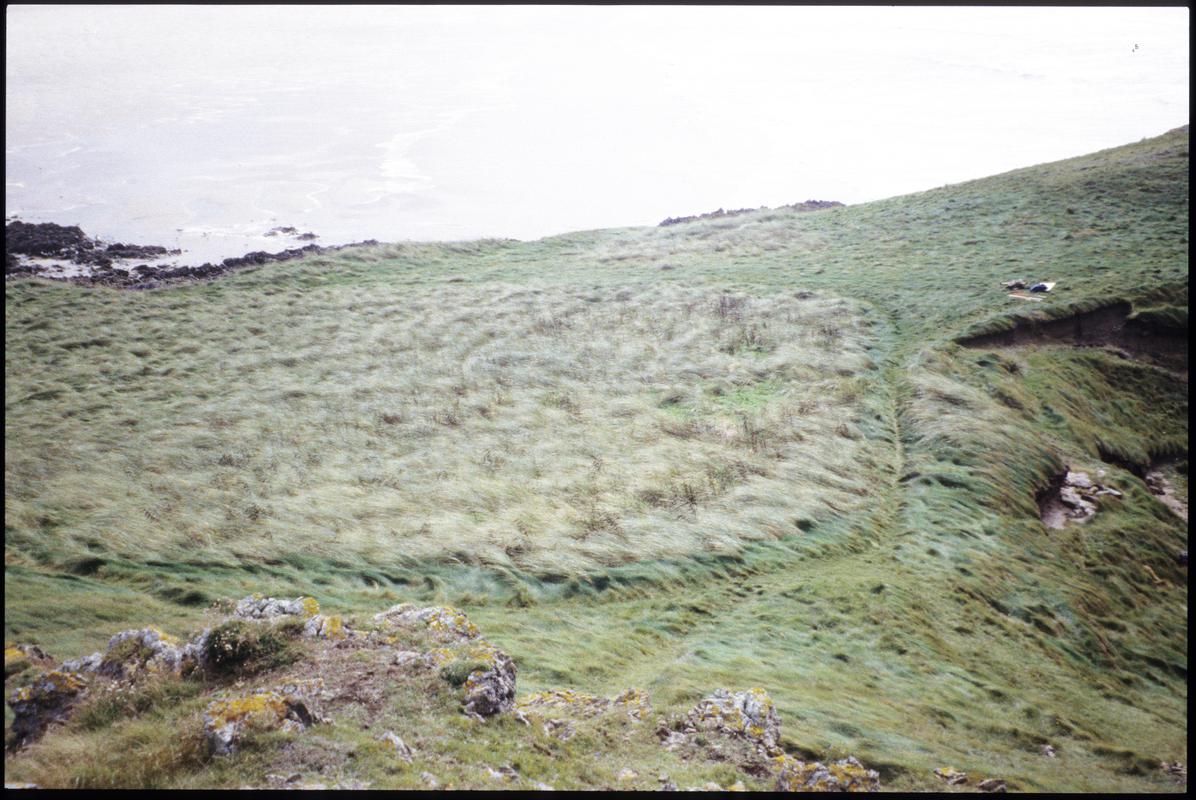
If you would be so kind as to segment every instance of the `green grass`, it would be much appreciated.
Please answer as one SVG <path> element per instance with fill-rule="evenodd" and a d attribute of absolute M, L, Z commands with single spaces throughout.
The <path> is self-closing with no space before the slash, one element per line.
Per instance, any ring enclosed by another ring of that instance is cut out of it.
<path fill-rule="evenodd" d="M 959 347 L 959 339 L 1127 302 L 1144 324 L 1187 330 L 1188 128 L 1133 145 L 891 200 L 813 213 L 770 211 L 660 228 L 587 231 L 542 240 L 386 245 L 254 269 L 211 283 L 134 294 L 25 280 L 6 284 L 6 640 L 39 642 L 61 658 L 91 651 L 118 629 L 154 623 L 179 634 L 203 625 L 211 601 L 257 592 L 316 595 L 326 609 L 364 615 L 403 600 L 457 603 L 518 664 L 520 692 L 565 686 L 608 695 L 634 685 L 650 690 L 655 708 L 678 713 L 716 687 L 764 686 L 778 702 L 789 747 L 824 758 L 855 754 L 892 788 L 938 789 L 932 769 L 946 765 L 1036 791 L 1152 791 L 1176 788 L 1149 764 L 1186 758 L 1187 575 L 1173 554 L 1187 547 L 1187 529 L 1127 468 L 1187 454 L 1187 376 L 1105 352 L 1046 343 L 992 349 Z M 1122 490 L 1088 524 L 1049 531 L 1040 523 L 1034 495 L 1069 465 Z M 183 765 L 145 785 L 259 784 L 272 748 L 232 765 Z M 559 787 L 603 785 L 612 775 L 585 775 L 581 748 L 526 772 Z M 1036 305 L 1007 299 L 1003 279 L 1056 279 L 1057 289 Z M 462 764 L 489 763 L 486 749 L 444 729 Z M 640 767 L 667 756 L 633 735 L 624 752 Z M 79 763 L 102 769 L 89 733 L 68 740 Z M 414 777 L 349 766 L 379 785 L 414 786 Z M 32 755 L 7 759 L 6 772 L 33 774 Z M 337 748 L 359 735 L 337 727 Z M 1056 760 L 1038 754 L 1045 741 L 1060 750 Z M 1186 497 L 1186 473 L 1168 472 Z"/>

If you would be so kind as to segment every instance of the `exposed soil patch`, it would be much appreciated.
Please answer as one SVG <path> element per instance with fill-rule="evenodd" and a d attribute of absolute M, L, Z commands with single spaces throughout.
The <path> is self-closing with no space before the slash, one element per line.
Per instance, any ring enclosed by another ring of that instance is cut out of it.
<path fill-rule="evenodd" d="M 310 255 L 337 251 L 353 247 L 379 244 L 374 240 L 338 246 L 323 247 L 312 244 L 275 253 L 256 251 L 215 264 L 207 262 L 197 266 L 160 265 L 140 264 L 135 266 L 121 265 L 117 262 L 144 259 L 158 259 L 183 252 L 155 245 L 105 244 L 90 238 L 77 226 L 63 226 L 52 223 L 35 224 L 15 221 L 6 223 L 6 277 L 31 276 L 88 285 L 99 285 L 137 290 L 157 288 L 178 283 L 212 279 L 238 269 L 301 258 Z M 53 274 L 43 265 L 19 257 L 56 259 L 88 267 L 77 274 Z M 308 240 L 317 238 L 315 233 L 294 234 L 295 239 Z M 276 229 L 276 231 L 294 233 L 296 229 Z"/>
<path fill-rule="evenodd" d="M 960 339 L 956 342 L 966 347 L 977 348 L 1009 347 L 1043 343 L 1062 343 L 1080 347 L 1111 347 L 1119 350 L 1124 357 L 1137 358 L 1186 373 L 1188 368 L 1188 338 L 1186 329 L 1164 327 L 1129 317 L 1133 308 L 1128 302 L 1119 302 L 1098 309 L 1055 320 L 1046 321 L 1022 320 L 1011 330 Z"/>
<path fill-rule="evenodd" d="M 1147 487 L 1165 506 L 1187 523 L 1188 515 L 1187 490 L 1186 486 L 1187 460 L 1170 459 L 1153 463 L 1142 477 Z M 1177 486 L 1182 476 L 1183 486 Z"/>
<path fill-rule="evenodd" d="M 1062 529 L 1070 522 L 1083 523 L 1095 515 L 1097 509 L 1095 497 L 1105 496 L 1122 497 L 1122 492 L 1093 481 L 1087 473 L 1069 470 L 1055 477 L 1036 497 L 1040 512 L 1040 518 L 1046 527 L 1052 529 Z"/>

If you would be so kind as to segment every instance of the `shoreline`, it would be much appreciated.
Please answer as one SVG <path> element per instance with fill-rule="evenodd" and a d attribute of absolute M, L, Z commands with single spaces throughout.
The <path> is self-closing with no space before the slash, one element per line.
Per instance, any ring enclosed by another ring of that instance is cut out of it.
<path fill-rule="evenodd" d="M 77 226 L 64 226 L 53 223 L 28 223 L 18 220 L 8 220 L 5 229 L 6 281 L 21 278 L 36 278 L 88 286 L 102 286 L 131 290 L 145 290 L 191 282 L 211 280 L 241 269 L 364 246 L 374 246 L 381 243 L 372 239 L 340 245 L 325 246 L 309 244 L 276 252 L 252 251 L 238 257 L 225 258 L 218 263 L 207 262 L 197 265 L 179 265 L 175 260 L 168 263 L 152 263 L 182 255 L 183 250 L 172 250 L 160 245 L 106 244 L 88 236 Z M 292 232 L 294 228 L 277 228 L 263 235 L 270 236 Z M 305 242 L 315 238 L 316 234 L 305 233 L 294 237 Z"/>

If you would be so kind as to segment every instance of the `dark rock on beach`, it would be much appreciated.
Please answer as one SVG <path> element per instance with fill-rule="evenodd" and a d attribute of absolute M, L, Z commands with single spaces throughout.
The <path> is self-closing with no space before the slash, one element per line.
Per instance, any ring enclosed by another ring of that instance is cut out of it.
<path fill-rule="evenodd" d="M 88 238 L 78 226 L 62 226 L 52 223 L 28 223 L 20 221 L 6 223 L 5 236 L 5 252 L 41 257 L 52 257 L 93 248 L 95 243 Z"/>
<path fill-rule="evenodd" d="M 87 265 L 103 270 L 112 266 L 114 259 L 157 258 L 169 255 L 178 255 L 182 252 L 155 245 L 138 245 L 119 243 L 106 245 L 89 237 L 77 226 L 64 226 L 53 223 L 28 223 L 20 221 L 7 222 L 5 232 L 6 264 L 6 274 L 37 271 L 33 268 L 22 268 L 14 254 L 40 258 L 54 258 L 81 265 Z"/>
<path fill-rule="evenodd" d="M 39 265 L 23 263 L 16 255 L 56 258 L 92 267 L 90 274 L 57 279 L 79 284 L 143 290 L 189 281 L 209 280 L 238 269 L 298 259 L 306 256 L 333 252 L 352 247 L 377 245 L 378 241 L 372 239 L 352 244 L 324 247 L 311 244 L 274 253 L 255 251 L 214 264 L 206 262 L 196 266 L 158 266 L 140 264 L 130 269 L 115 269 L 113 260 L 148 259 L 181 254 L 181 250 L 172 250 L 162 246 L 118 243 L 106 245 L 89 238 L 78 226 L 63 226 L 52 223 L 34 224 L 11 220 L 6 226 L 6 276 L 37 275 L 43 269 Z M 273 228 L 267 235 L 287 234 L 301 240 L 312 240 L 319 237 L 310 231 L 299 235 L 294 227 Z"/>

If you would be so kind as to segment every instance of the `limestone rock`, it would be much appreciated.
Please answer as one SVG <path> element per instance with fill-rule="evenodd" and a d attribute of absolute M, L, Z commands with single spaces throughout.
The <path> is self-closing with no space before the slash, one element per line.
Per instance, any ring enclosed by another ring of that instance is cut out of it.
<path fill-rule="evenodd" d="M 11 729 L 19 746 L 35 739 L 42 735 L 50 724 L 65 720 L 73 709 L 76 701 L 86 692 L 87 682 L 81 674 L 69 671 L 53 670 L 40 676 L 28 685 L 14 689 L 7 702 L 14 714 Z"/>
<path fill-rule="evenodd" d="M 452 661 L 474 662 L 480 665 L 471 671 L 464 682 L 465 696 L 464 709 L 467 714 L 483 717 L 512 711 L 515 705 L 516 671 L 514 662 L 498 648 L 482 639 L 476 639 L 462 647 L 452 648 L 448 647 L 438 648 L 425 655 L 429 665 L 442 666 Z"/>
<path fill-rule="evenodd" d="M 513 661 L 500 651 L 495 650 L 488 670 L 472 673 L 466 683 L 466 712 L 478 714 L 484 717 L 512 710 L 514 706 L 516 671 Z"/>
<path fill-rule="evenodd" d="M 407 666 L 423 664 L 425 662 L 423 654 L 415 651 L 405 650 L 396 651 L 393 657 L 393 663 L 397 666 L 403 667 Z"/>
<path fill-rule="evenodd" d="M 781 722 L 772 700 L 763 689 L 754 688 L 744 691 L 732 692 L 726 689 L 719 689 L 701 701 L 689 714 L 686 720 L 697 729 L 712 729 L 722 733 L 746 738 L 762 747 L 766 753 L 773 753 L 779 746 Z"/>
<path fill-rule="evenodd" d="M 438 606 L 419 608 L 409 602 L 395 606 L 374 616 L 376 622 L 394 626 L 412 628 L 421 626 L 441 635 L 447 639 L 476 639 L 481 637 L 479 631 L 462 612 L 452 608 Z"/>
<path fill-rule="evenodd" d="M 1007 790 L 1005 782 L 1002 780 L 993 778 L 984 780 L 978 783 L 977 786 L 982 792 L 1001 793 L 1005 793 Z"/>
<path fill-rule="evenodd" d="M 61 669 L 65 671 L 76 672 L 94 672 L 98 671 L 103 661 L 103 654 L 98 651 L 86 656 L 63 662 Z"/>
<path fill-rule="evenodd" d="M 5 647 L 5 679 L 33 666 L 50 667 L 54 661 L 40 647 L 30 644 L 18 644 Z"/>
<path fill-rule="evenodd" d="M 253 727 L 270 730 L 297 731 L 305 729 L 321 719 L 311 708 L 314 693 L 322 686 L 322 680 L 288 683 L 277 690 L 259 690 L 249 696 L 215 701 L 209 704 L 205 713 L 205 734 L 214 755 L 227 755 L 235 752 L 238 743 L 248 729 Z"/>
<path fill-rule="evenodd" d="M 290 600 L 267 597 L 260 594 L 254 594 L 244 598 L 237 603 L 233 613 L 235 617 L 247 619 L 271 619 L 281 616 L 296 615 L 304 617 L 313 617 L 319 613 L 319 602 L 313 597 L 300 597 Z"/>
<path fill-rule="evenodd" d="M 1090 489 L 1094 488 L 1094 484 L 1088 474 L 1084 472 L 1074 471 L 1069 470 L 1066 474 L 1065 479 L 1066 484 L 1082 489 Z"/>
<path fill-rule="evenodd" d="M 304 627 L 304 637 L 338 640 L 348 637 L 349 632 L 340 615 L 325 616 L 320 614 L 315 614 L 308 619 Z"/>
<path fill-rule="evenodd" d="M 772 759 L 776 777 L 775 790 L 784 792 L 827 791 L 879 792 L 879 774 L 875 771 L 864 768 L 860 762 L 852 757 L 825 764 L 818 762 L 803 762 L 786 754 L 782 754 Z"/>
<path fill-rule="evenodd" d="M 96 662 L 93 656 L 80 660 L 79 666 L 113 678 L 135 678 L 144 673 L 153 674 L 171 673 L 184 674 L 199 665 L 202 659 L 200 640 L 186 643 L 153 627 L 120 632 L 110 638 L 105 654 Z"/>
<path fill-rule="evenodd" d="M 968 780 L 967 774 L 956 770 L 950 767 L 942 767 L 934 770 L 934 774 L 945 781 L 950 785 L 955 785 L 966 784 Z"/>
<path fill-rule="evenodd" d="M 388 744 L 394 751 L 397 756 L 402 760 L 409 763 L 412 761 L 414 754 L 411 748 L 396 734 L 392 731 L 387 730 L 378 739 Z"/>

